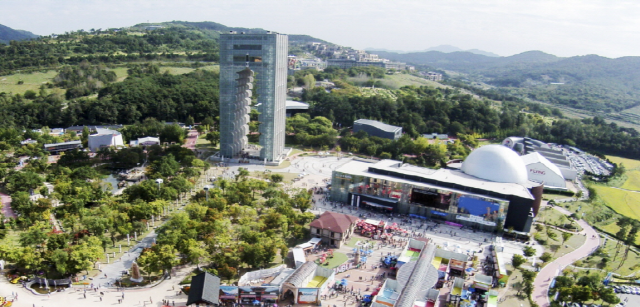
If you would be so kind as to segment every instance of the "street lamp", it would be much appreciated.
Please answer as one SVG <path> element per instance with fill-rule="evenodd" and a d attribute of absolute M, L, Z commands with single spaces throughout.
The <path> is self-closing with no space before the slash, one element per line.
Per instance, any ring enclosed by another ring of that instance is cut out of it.
<path fill-rule="evenodd" d="M 158 185 L 158 195 L 160 192 L 160 187 L 163 182 L 163 179 L 156 179 L 155 181 Z"/>
<path fill-rule="evenodd" d="M 209 190 L 213 188 L 211 185 L 206 185 L 202 188 L 205 190 L 206 194 L 206 201 L 210 200 L 209 199 Z"/>

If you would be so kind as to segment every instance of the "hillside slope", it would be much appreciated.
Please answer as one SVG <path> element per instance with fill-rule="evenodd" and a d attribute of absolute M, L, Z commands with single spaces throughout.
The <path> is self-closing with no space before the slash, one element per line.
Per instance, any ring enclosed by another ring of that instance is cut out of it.
<path fill-rule="evenodd" d="M 604 114 L 611 114 L 624 111 L 640 105 L 640 57 L 624 57 L 613 59 L 592 55 L 563 58 L 539 51 L 531 51 L 507 57 L 489 57 L 468 52 L 458 52 L 446 53 L 432 51 L 425 52 L 402 54 L 379 51 L 380 56 L 395 60 L 421 65 L 425 65 L 435 69 L 442 69 L 465 73 L 470 81 L 481 81 L 497 87 L 503 92 L 541 101 Z"/>
<path fill-rule="evenodd" d="M 18 41 L 21 40 L 25 40 L 39 37 L 39 36 L 27 31 L 21 30 L 16 30 L 6 26 L 0 24 L 0 43 L 4 44 L 8 44 L 10 41 L 14 40 Z"/>

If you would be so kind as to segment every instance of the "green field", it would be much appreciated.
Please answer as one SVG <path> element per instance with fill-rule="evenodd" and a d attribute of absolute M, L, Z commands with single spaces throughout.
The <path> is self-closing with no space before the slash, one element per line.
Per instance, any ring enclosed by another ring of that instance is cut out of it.
<path fill-rule="evenodd" d="M 24 94 L 25 91 L 29 90 L 38 91 L 41 85 L 51 81 L 57 74 L 57 72 L 53 70 L 45 72 L 22 73 L 4 76 L 0 76 L 0 92 L 4 92 L 18 94 Z M 20 81 L 23 81 L 23 84 L 16 84 Z"/>
<path fill-rule="evenodd" d="M 634 170 L 630 171 L 626 171 L 627 179 L 621 187 L 621 188 L 630 190 L 639 191 L 640 191 L 640 170 Z"/>
<path fill-rule="evenodd" d="M 403 86 L 411 85 L 418 86 L 428 86 L 438 88 L 445 88 L 446 86 L 437 82 L 431 81 L 426 79 L 411 75 L 407 74 L 395 74 L 393 75 L 389 75 L 385 76 L 385 78 L 382 83 L 392 88 L 399 88 Z"/>
<path fill-rule="evenodd" d="M 123 81 L 128 75 L 127 70 L 129 69 L 126 67 L 118 67 L 116 68 L 108 69 L 116 73 L 117 79 L 119 81 Z"/>
<path fill-rule="evenodd" d="M 597 192 L 599 197 L 605 201 L 607 205 L 619 213 L 628 217 L 638 220 L 640 220 L 640 193 L 621 190 L 616 188 L 594 185 L 593 187 Z"/>
<path fill-rule="evenodd" d="M 614 163 L 620 164 L 620 163 L 624 164 L 624 165 L 627 170 L 636 169 L 640 169 L 640 160 L 631 159 L 613 156 L 606 156 L 607 159 Z"/>
<path fill-rule="evenodd" d="M 612 156 L 606 156 L 610 161 L 618 164 L 622 163 L 626 169 L 625 173 L 622 177 L 613 180 L 606 185 L 598 183 L 591 183 L 589 186 L 595 190 L 599 199 L 616 212 L 625 216 L 638 220 L 640 220 L 640 192 L 633 192 L 640 191 L 640 160 L 630 159 Z M 632 190 L 632 191 L 626 191 L 621 189 Z M 619 187 L 623 189 L 615 188 Z"/>

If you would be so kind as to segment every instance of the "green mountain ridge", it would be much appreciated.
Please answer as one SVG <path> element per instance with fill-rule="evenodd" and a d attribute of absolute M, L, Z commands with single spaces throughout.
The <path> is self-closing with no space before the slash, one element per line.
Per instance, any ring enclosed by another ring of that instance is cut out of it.
<path fill-rule="evenodd" d="M 403 54 L 380 52 L 380 56 L 394 60 L 467 74 L 464 79 L 471 82 L 478 81 L 497 87 L 501 92 L 540 101 L 603 114 L 616 114 L 640 105 L 640 57 L 631 56 L 612 59 L 596 55 L 575 56 L 564 58 L 538 51 L 530 51 L 507 57 L 490 57 L 464 52 L 445 53 L 432 51 L 409 54 Z"/>
<path fill-rule="evenodd" d="M 7 44 L 11 41 L 15 41 L 26 40 L 36 38 L 40 35 L 36 35 L 28 31 L 22 30 L 17 30 L 0 24 L 0 43 Z"/>
<path fill-rule="evenodd" d="M 195 28 L 209 33 L 213 38 L 217 38 L 222 33 L 228 33 L 229 31 L 244 32 L 250 34 L 252 33 L 257 34 L 267 33 L 269 31 L 261 28 L 230 27 L 219 23 L 209 21 L 195 22 L 181 21 L 169 21 L 171 22 L 151 23 L 143 23 L 135 25 L 130 28 L 140 30 L 144 30 L 152 26 L 175 27 Z M 328 42 L 308 35 L 300 34 L 288 34 L 290 42 L 298 43 L 317 42 L 328 43 Z"/>

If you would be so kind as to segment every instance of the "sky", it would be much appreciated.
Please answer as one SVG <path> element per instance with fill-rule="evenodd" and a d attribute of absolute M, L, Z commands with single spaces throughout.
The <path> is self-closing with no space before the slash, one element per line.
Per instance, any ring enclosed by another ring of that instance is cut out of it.
<path fill-rule="evenodd" d="M 191 21 L 212 21 L 235 27 L 259 28 L 289 34 L 307 34 L 334 43 L 359 49 L 371 48 L 392 50 L 417 51 L 440 45 L 450 45 L 465 49 L 478 49 L 506 56 L 532 50 L 538 50 L 563 57 L 592 54 L 613 58 L 625 56 L 640 56 L 640 1 L 614 0 L 369 0 L 227 0 L 26 0 L 0 0 L 0 24 L 16 29 L 26 30 L 41 35 L 63 33 L 67 31 L 126 27 L 145 22 L 161 22 L 174 20 Z"/>

